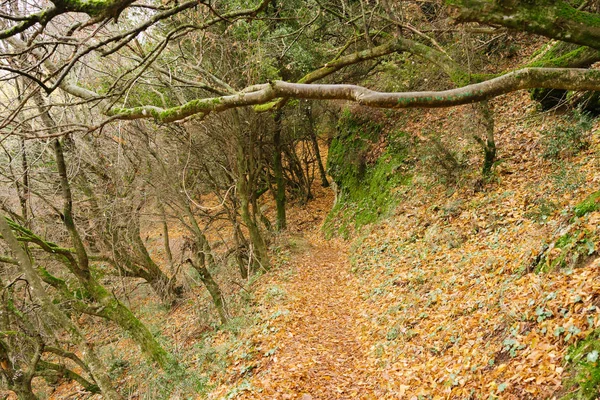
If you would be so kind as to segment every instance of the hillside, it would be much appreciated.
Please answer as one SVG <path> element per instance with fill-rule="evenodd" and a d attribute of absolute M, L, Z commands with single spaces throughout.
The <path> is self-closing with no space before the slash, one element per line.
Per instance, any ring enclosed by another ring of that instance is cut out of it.
<path fill-rule="evenodd" d="M 369 200 L 339 197 L 334 209 L 334 190 L 313 183 L 313 200 L 290 205 L 287 231 L 274 237 L 270 245 L 274 269 L 242 283 L 235 275 L 225 273 L 217 279 L 228 297 L 229 323 L 218 327 L 207 292 L 188 274 L 189 293 L 170 311 L 156 304 L 142 285 L 126 290 L 130 306 L 183 364 L 187 372 L 163 374 L 141 358 L 139 350 L 115 328 L 97 330 L 90 319 L 79 319 L 107 360 L 117 387 L 131 399 L 185 398 L 294 399 L 359 399 L 482 398 L 513 399 L 561 398 L 571 392 L 592 394 L 598 378 L 585 371 L 594 371 L 599 343 L 593 339 L 600 325 L 600 261 L 597 257 L 600 214 L 596 192 L 600 178 L 598 159 L 600 149 L 599 122 L 589 129 L 569 111 L 540 112 L 524 92 L 493 101 L 499 162 L 488 180 L 480 180 L 481 154 L 464 130 L 472 121 L 471 105 L 453 110 L 414 111 L 382 121 L 389 136 L 395 132 L 391 122 L 402 124 L 402 131 L 426 141 L 425 131 L 434 125 L 453 141 L 452 153 L 463 161 L 452 182 L 441 165 L 419 153 L 406 153 L 411 170 L 410 179 L 389 180 L 395 184 L 378 186 L 392 197 L 384 206 Z M 143 232 L 153 257 L 166 264 L 159 223 L 148 219 Z M 89 397 L 74 382 L 43 390 L 53 399 Z M 376 207 L 374 222 L 357 225 L 357 216 L 366 207 Z M 389 141 L 374 141 L 380 159 L 393 164 L 395 157 L 386 158 Z M 186 233 L 180 229 L 170 230 L 172 247 L 180 247 Z M 580 135 L 561 136 L 556 129 L 581 128 Z M 540 156 L 558 146 L 562 153 L 555 158 Z M 276 204 L 268 202 L 265 211 L 272 218 Z M 587 144 L 578 149 L 572 145 L 577 138 Z M 334 215 L 338 225 L 324 224 Z M 371 110 L 353 109 L 355 115 Z M 375 159 L 368 168 L 379 168 Z"/>
<path fill-rule="evenodd" d="M 590 400 L 600 398 L 600 1 L 369 0 L 10 0 L 0 7 L 0 400 L 89 399 L 121 400 L 204 399 L 409 399 L 529 399 Z"/>
<path fill-rule="evenodd" d="M 600 213 L 595 210 L 576 218 L 574 208 L 596 189 L 600 180 L 597 157 L 600 146 L 597 123 L 590 136 L 590 147 L 560 164 L 541 158 L 543 131 L 559 124 L 563 116 L 551 113 L 539 114 L 523 93 L 496 102 L 497 143 L 502 161 L 493 180 L 480 189 L 469 178 L 450 186 L 418 181 L 405 190 L 396 208 L 375 224 L 369 225 L 348 241 L 326 242 L 320 230 L 305 231 L 302 218 L 325 213 L 321 202 L 308 204 L 309 210 L 294 208 L 290 214 L 301 216 L 291 230 L 301 232 L 281 238 L 290 244 L 277 254 L 283 260 L 275 273 L 260 279 L 254 293 L 258 318 L 252 328 L 241 331 L 237 340 L 253 343 L 243 349 L 249 359 L 233 359 L 224 385 L 209 397 L 333 399 L 338 398 L 558 398 L 570 390 L 566 387 L 576 373 L 566 359 L 570 347 L 579 344 L 599 326 L 600 265 L 596 256 Z M 545 268 L 535 264 L 545 257 L 547 266 L 564 257 L 565 265 Z M 421 120 L 440 118 L 446 112 L 429 112 Z"/>

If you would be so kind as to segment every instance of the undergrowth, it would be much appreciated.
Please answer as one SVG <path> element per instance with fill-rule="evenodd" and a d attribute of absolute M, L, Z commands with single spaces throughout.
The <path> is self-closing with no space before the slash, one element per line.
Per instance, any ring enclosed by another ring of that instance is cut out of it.
<path fill-rule="evenodd" d="M 555 126 L 551 129 L 542 132 L 543 136 L 542 140 L 543 148 L 543 157 L 547 159 L 551 159 L 555 160 L 575 155 L 589 146 L 589 133 L 593 125 L 593 120 L 589 114 L 575 110 L 560 123 Z"/>
<path fill-rule="evenodd" d="M 566 400 L 585 399 L 597 399 L 600 392 L 600 365 L 599 361 L 600 347 L 600 331 L 596 330 L 585 339 L 570 347 L 566 358 L 572 373 L 572 377 L 567 381 L 566 386 L 569 393 L 562 398 Z"/>

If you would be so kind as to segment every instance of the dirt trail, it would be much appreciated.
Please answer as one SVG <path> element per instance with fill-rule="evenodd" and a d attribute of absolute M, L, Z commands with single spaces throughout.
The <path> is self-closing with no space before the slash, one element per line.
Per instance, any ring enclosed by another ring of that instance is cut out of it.
<path fill-rule="evenodd" d="M 253 393 L 247 393 L 243 398 L 295 399 L 373 399 L 377 397 L 369 381 L 368 350 L 360 341 L 362 327 L 369 325 L 363 323 L 362 307 L 358 279 L 351 273 L 346 248 L 337 244 L 313 240 L 309 249 L 293 258 L 295 274 L 285 282 L 277 279 L 277 286 L 286 292 L 284 299 L 273 304 L 274 308 L 288 310 L 283 318 L 276 318 L 269 328 L 276 334 L 264 336 L 261 340 L 262 350 L 273 348 L 277 349 L 269 362 L 261 366 L 252 380 Z"/>

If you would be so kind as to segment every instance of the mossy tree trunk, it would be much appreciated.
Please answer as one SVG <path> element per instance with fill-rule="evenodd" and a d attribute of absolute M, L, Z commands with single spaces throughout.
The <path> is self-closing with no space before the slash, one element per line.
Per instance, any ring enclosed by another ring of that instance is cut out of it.
<path fill-rule="evenodd" d="M 480 115 L 481 123 L 483 126 L 485 134 L 485 139 L 476 134 L 474 136 L 475 140 L 481 145 L 484 153 L 484 160 L 482 170 L 482 176 L 487 177 L 491 174 L 493 166 L 496 160 L 496 146 L 494 138 L 494 122 L 493 111 L 492 111 L 488 101 L 484 101 L 474 106 L 477 111 Z"/>
<path fill-rule="evenodd" d="M 283 112 L 281 109 L 277 109 L 274 113 L 274 123 L 273 142 L 274 146 L 273 167 L 275 178 L 276 189 L 275 196 L 277 213 L 276 226 L 277 231 L 281 231 L 286 229 L 286 186 L 283 172 L 282 155 L 282 124 Z"/>
<path fill-rule="evenodd" d="M 228 319 L 225 309 L 225 305 L 224 298 L 219 286 L 210 273 L 206 265 L 206 258 L 202 250 L 195 252 L 195 260 L 187 259 L 187 262 L 198 272 L 200 279 L 210 294 L 222 324 L 226 323 Z"/>
<path fill-rule="evenodd" d="M 257 216 L 258 212 L 257 207 L 256 191 L 252 184 L 255 180 L 255 175 L 258 171 L 255 164 L 256 162 L 253 152 L 254 140 L 252 132 L 248 132 L 243 127 L 237 110 L 233 110 L 234 125 L 240 127 L 240 131 L 235 139 L 235 144 L 237 176 L 236 184 L 238 197 L 240 202 L 240 212 L 242 220 L 248 230 L 252 247 L 249 252 L 249 257 L 253 257 L 258 265 L 266 271 L 270 268 L 267 246 L 264 237 L 259 228 Z M 254 262 L 252 262 L 252 269 L 256 270 Z M 244 143 L 248 143 L 247 147 Z"/>
<path fill-rule="evenodd" d="M 170 245 L 170 239 L 168 221 L 164 206 L 160 201 L 158 205 L 161 215 L 162 219 L 163 241 L 163 245 L 167 261 L 172 271 L 174 264 L 173 260 L 173 256 Z"/>
<path fill-rule="evenodd" d="M 571 43 L 554 42 L 547 44 L 540 55 L 529 63 L 528 66 L 535 67 L 574 68 L 587 68 L 596 62 L 600 60 L 600 51 L 584 46 L 578 46 Z M 530 91 L 532 99 L 539 103 L 543 110 L 548 110 L 560 105 L 569 103 L 568 91 L 559 89 L 549 89 L 537 88 Z M 598 95 L 599 92 L 585 92 L 581 96 L 577 96 L 571 104 L 575 106 L 581 105 L 584 110 L 589 110 L 594 111 L 599 106 Z"/>
<path fill-rule="evenodd" d="M 174 201 L 177 205 L 177 209 L 182 211 L 177 212 L 176 216 L 192 235 L 192 239 L 186 242 L 186 247 L 190 249 L 192 253 L 192 257 L 186 260 L 199 274 L 201 281 L 210 294 L 220 319 L 223 324 L 227 321 L 227 315 L 225 311 L 225 301 L 218 283 L 214 280 L 209 269 L 215 270 L 216 266 L 210 243 L 199 223 L 192 209 L 191 200 L 187 195 L 182 195 L 183 189 L 177 184 L 175 184 L 167 197 L 170 201 Z M 155 150 L 148 148 L 149 151 L 154 158 L 163 174 L 164 180 L 169 181 L 170 174 L 164 161 Z M 164 223 L 167 218 L 164 207 L 161 205 L 160 207 Z M 165 223 L 163 226 L 163 233 L 168 236 L 168 230 Z M 167 240 L 165 240 L 165 246 L 169 245 Z"/>
<path fill-rule="evenodd" d="M 478 22 L 486 24 L 495 25 L 545 36 L 549 38 L 565 41 L 591 47 L 600 50 L 600 15 L 583 11 L 572 6 L 566 1 L 543 0 L 525 1 L 456 0 L 446 0 L 446 3 L 455 8 L 458 13 L 457 18 L 458 22 Z"/>
<path fill-rule="evenodd" d="M 314 125 L 314 121 L 312 113 L 312 107 L 308 103 L 305 108 L 305 115 L 307 119 L 308 125 L 308 131 L 315 156 L 320 175 L 321 183 L 321 187 L 329 187 L 329 183 L 327 177 L 326 171 L 323 163 L 319 146 L 318 142 L 317 135 Z"/>
<path fill-rule="evenodd" d="M 240 177 L 237 182 L 238 194 L 240 198 L 240 209 L 241 217 L 248 230 L 252 247 L 249 252 L 249 257 L 254 257 L 256 262 L 265 270 L 269 270 L 269 259 L 266 244 L 257 222 L 255 213 L 251 212 L 251 202 L 249 198 L 251 196 L 247 193 L 248 189 L 248 184 L 244 178 Z M 256 270 L 254 262 L 251 262 L 252 270 Z"/>
<path fill-rule="evenodd" d="M 22 376 L 14 380 L 10 386 L 10 390 L 14 392 L 17 396 L 18 400 L 38 400 L 38 397 L 34 393 L 32 387 L 32 382 L 29 380 L 24 380 Z"/>
<path fill-rule="evenodd" d="M 125 306 L 105 289 L 92 275 L 89 268 L 89 257 L 73 220 L 71 191 L 67 175 L 64 155 L 60 141 L 56 138 L 54 145 L 57 166 L 59 173 L 64 204 L 62 217 L 65 226 L 70 234 L 72 243 L 76 251 L 77 261 L 72 263 L 71 272 L 75 274 L 79 281 L 95 301 L 104 307 L 103 313 L 109 319 L 130 333 L 135 342 L 139 345 L 143 352 L 163 368 L 170 368 L 176 364 L 173 358 L 163 349 L 143 323 Z"/>
<path fill-rule="evenodd" d="M 220 319 L 221 323 L 226 323 L 228 318 L 225 309 L 225 299 L 219 286 L 210 273 L 209 268 L 214 270 L 216 265 L 210 244 L 204 233 L 200 227 L 196 218 L 193 214 L 188 202 L 184 202 L 183 207 L 188 220 L 189 225 L 194 236 L 194 242 L 190 244 L 190 249 L 193 254 L 193 261 L 190 257 L 186 260 L 198 273 L 201 280 L 211 297 Z"/>
<path fill-rule="evenodd" d="M 121 276 L 141 278 L 146 281 L 165 304 L 171 305 L 181 296 L 182 290 L 177 285 L 176 279 L 168 277 L 153 260 L 140 236 L 139 215 L 138 211 L 133 211 L 133 218 L 129 219 L 130 230 L 128 236 L 122 227 L 114 227 L 101 211 L 96 193 L 91 187 L 84 171 L 80 171 L 79 187 L 87 197 L 90 207 L 92 218 L 98 220 L 93 229 L 95 242 L 102 245 L 105 252 L 110 254 L 111 262 Z M 108 177 L 104 176 L 98 177 L 108 184 L 112 183 Z M 137 251 L 138 257 L 131 253 Z M 129 248 L 127 244 L 134 249 Z"/>
<path fill-rule="evenodd" d="M 47 294 L 45 290 L 41 279 L 35 270 L 28 255 L 20 245 L 13 233 L 4 216 L 0 216 L 0 233 L 17 259 L 19 267 L 23 273 L 31 289 L 32 294 L 41 304 L 42 309 L 47 317 L 57 326 L 65 330 L 70 337 L 72 342 L 78 346 L 85 362 L 101 390 L 104 398 L 111 400 L 121 400 L 122 398 L 116 391 L 113 386 L 104 366 L 101 361 L 97 356 L 93 347 L 86 339 L 75 324 L 61 311 Z"/>
<path fill-rule="evenodd" d="M 144 278 L 165 303 L 170 305 L 174 303 L 177 299 L 181 297 L 182 289 L 176 286 L 176 280 L 170 278 L 163 272 L 150 255 L 146 246 L 141 237 L 139 222 L 139 217 L 137 214 L 133 223 L 131 237 L 134 247 L 137 251 L 139 255 L 141 264 L 144 266 L 143 271 Z"/>
<path fill-rule="evenodd" d="M 31 370 L 35 369 L 38 360 L 34 357 L 31 364 L 27 370 L 16 369 L 12 362 L 10 357 L 8 344 L 0 339 L 0 382 L 5 384 L 7 389 L 14 392 L 19 400 L 37 400 L 38 398 L 34 393 L 32 387 L 32 380 L 34 376 Z M 6 329 L 9 325 L 4 325 Z M 3 311 L 8 314 L 5 310 L 0 310 Z M 37 349 L 38 353 L 41 350 Z"/>
<path fill-rule="evenodd" d="M 66 164 L 61 142 L 58 138 L 53 143 L 63 202 L 63 208 L 61 218 L 71 238 L 71 242 L 75 251 L 76 258 L 68 255 L 66 264 L 90 296 L 103 307 L 103 315 L 131 334 L 132 337 L 148 357 L 159 364 L 163 368 L 171 368 L 177 365 L 173 357 L 168 354 L 156 340 L 146 326 L 125 306 L 115 297 L 106 290 L 93 276 L 90 271 L 88 254 L 75 224 L 72 211 L 73 207 L 71 188 L 68 178 Z M 51 132 L 56 126 L 40 95 L 34 97 L 38 107 L 42 121 Z"/>

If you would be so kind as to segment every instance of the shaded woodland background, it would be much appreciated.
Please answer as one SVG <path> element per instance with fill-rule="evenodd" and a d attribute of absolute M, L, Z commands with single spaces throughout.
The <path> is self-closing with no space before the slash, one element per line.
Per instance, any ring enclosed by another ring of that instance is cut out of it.
<path fill-rule="evenodd" d="M 596 398 L 600 382 L 598 328 L 598 226 L 600 222 L 598 182 L 599 38 L 598 2 L 390 1 L 359 0 L 178 2 L 61 0 L 42 2 L 11 0 L 0 3 L 0 158 L 0 236 L 0 397 L 11 398 L 282 398 Z M 313 361 L 324 355 L 341 354 L 343 361 Z M 315 309 L 331 323 L 311 323 L 314 313 Z M 319 295 L 331 291 L 332 304 Z M 310 341 L 289 339 L 288 332 Z"/>

